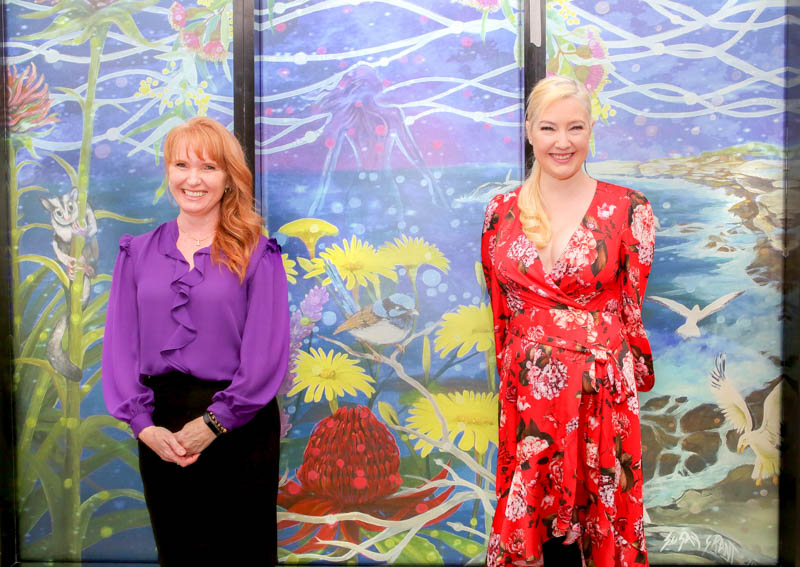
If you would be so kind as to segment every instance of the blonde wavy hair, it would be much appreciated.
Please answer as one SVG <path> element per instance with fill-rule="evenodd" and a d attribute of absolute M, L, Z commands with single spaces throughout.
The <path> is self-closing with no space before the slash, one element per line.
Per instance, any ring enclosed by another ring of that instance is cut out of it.
<path fill-rule="evenodd" d="M 253 176 L 246 162 L 243 150 L 235 136 L 217 121 L 207 117 L 196 117 L 171 129 L 164 140 L 164 162 L 166 170 L 176 161 L 185 157 L 176 155 L 177 151 L 192 150 L 196 155 L 210 159 L 217 163 L 227 174 L 227 184 L 221 200 L 220 217 L 211 251 L 212 262 L 225 266 L 243 282 L 251 255 L 259 240 L 264 220 L 254 211 Z"/>
<path fill-rule="evenodd" d="M 529 175 L 522 184 L 518 199 L 518 204 L 520 211 L 520 219 L 524 234 L 540 249 L 546 247 L 552 237 L 550 222 L 541 194 L 541 165 L 535 160 L 532 169 Z M 578 81 L 569 77 L 555 75 L 545 78 L 537 82 L 527 99 L 526 112 L 526 135 L 530 141 L 528 129 L 533 127 L 534 122 L 540 112 L 556 101 L 564 98 L 573 97 L 584 105 L 590 122 L 592 114 L 590 97 L 584 85 Z"/>

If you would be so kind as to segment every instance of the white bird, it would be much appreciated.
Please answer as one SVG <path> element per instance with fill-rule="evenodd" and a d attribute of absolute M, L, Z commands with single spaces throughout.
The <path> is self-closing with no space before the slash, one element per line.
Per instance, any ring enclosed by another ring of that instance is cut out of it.
<path fill-rule="evenodd" d="M 774 387 L 764 401 L 762 424 L 757 430 L 753 430 L 753 419 L 744 399 L 740 393 L 727 377 L 725 371 L 725 354 L 719 354 L 715 362 L 715 368 L 711 373 L 711 387 L 719 406 L 726 418 L 741 435 L 737 445 L 737 453 L 741 454 L 749 446 L 755 454 L 754 468 L 751 476 L 757 485 L 761 485 L 762 479 L 771 478 L 777 485 L 780 466 L 780 454 L 779 450 L 781 413 L 781 381 Z"/>
<path fill-rule="evenodd" d="M 743 291 L 737 291 L 725 295 L 713 301 L 702 309 L 696 304 L 690 309 L 682 304 L 670 299 L 657 296 L 647 296 L 649 300 L 660 304 L 686 318 L 686 322 L 676 329 L 677 334 L 684 339 L 701 337 L 701 333 L 698 324 L 701 320 L 722 309 L 731 301 L 745 292 Z"/>

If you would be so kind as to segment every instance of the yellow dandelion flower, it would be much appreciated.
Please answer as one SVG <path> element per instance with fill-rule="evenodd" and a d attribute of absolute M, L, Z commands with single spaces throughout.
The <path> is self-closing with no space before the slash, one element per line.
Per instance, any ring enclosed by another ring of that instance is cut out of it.
<path fill-rule="evenodd" d="M 298 271 L 295 269 L 296 263 L 294 260 L 290 259 L 287 253 L 283 253 L 281 256 L 283 261 L 283 266 L 289 283 L 294 284 L 296 283 L 296 276 L 298 275 Z"/>
<path fill-rule="evenodd" d="M 435 349 L 444 358 L 449 352 L 458 347 L 457 357 L 465 356 L 474 346 L 478 352 L 484 352 L 492 348 L 494 342 L 492 312 L 490 306 L 486 304 L 476 305 L 461 305 L 456 312 L 448 313 L 443 316 L 441 325 L 436 334 L 435 343 Z"/>
<path fill-rule="evenodd" d="M 415 282 L 418 268 L 425 264 L 430 265 L 447 274 L 450 262 L 435 245 L 429 243 L 421 238 L 410 238 L 404 234 L 399 238 L 395 238 L 393 242 L 387 242 L 378 252 L 385 256 L 388 263 L 402 266 L 408 271 L 411 281 Z"/>
<path fill-rule="evenodd" d="M 330 261 L 336 268 L 344 281 L 347 289 L 352 290 L 357 287 L 366 286 L 369 280 L 376 288 L 380 285 L 379 275 L 397 282 L 397 276 L 393 266 L 388 263 L 382 255 L 378 253 L 370 243 L 361 241 L 354 235 L 350 241 L 343 240 L 343 248 L 335 244 L 329 247 L 319 254 L 320 258 Z"/>
<path fill-rule="evenodd" d="M 498 428 L 497 417 L 498 395 L 493 393 L 481 393 L 465 390 L 461 392 L 440 393 L 433 396 L 434 400 L 446 422 L 449 430 L 449 438 L 452 443 L 458 438 L 457 447 L 464 451 L 475 450 L 478 455 L 485 455 L 491 442 L 497 447 L 498 439 Z M 408 412 L 407 427 L 435 439 L 441 438 L 441 424 L 431 403 L 427 398 L 419 398 Z M 419 450 L 422 457 L 426 457 L 433 449 L 432 445 L 419 438 L 413 449 Z M 417 439 L 412 434 L 411 439 Z"/>
<path fill-rule="evenodd" d="M 363 371 L 356 361 L 344 353 L 334 353 L 333 349 L 325 353 L 322 348 L 316 349 L 312 348 L 307 352 L 300 350 L 295 368 L 296 376 L 293 388 L 287 393 L 289 397 L 305 390 L 304 402 L 318 402 L 324 397 L 333 406 L 337 397 L 342 396 L 346 393 L 353 396 L 360 392 L 370 397 L 375 391 L 371 384 L 375 380 Z"/>

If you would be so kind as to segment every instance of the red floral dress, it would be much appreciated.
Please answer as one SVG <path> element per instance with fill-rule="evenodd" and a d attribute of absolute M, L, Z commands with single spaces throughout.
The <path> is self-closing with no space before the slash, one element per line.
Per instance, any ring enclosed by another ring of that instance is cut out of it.
<path fill-rule="evenodd" d="M 599 567 L 648 565 L 643 526 L 640 420 L 637 390 L 646 391 L 653 387 L 652 353 L 641 319 L 641 306 L 653 257 L 654 243 L 654 220 L 651 206 L 640 192 L 600 181 L 582 221 L 549 274 L 545 271 L 535 246 L 522 232 L 517 201 L 519 190 L 495 197 L 487 207 L 482 239 L 482 262 L 492 304 L 500 389 L 499 446 L 496 483 L 498 502 L 489 543 L 486 566 L 542 564 L 542 543 L 553 537 L 566 536 L 565 543 L 579 542 L 586 565 Z"/>

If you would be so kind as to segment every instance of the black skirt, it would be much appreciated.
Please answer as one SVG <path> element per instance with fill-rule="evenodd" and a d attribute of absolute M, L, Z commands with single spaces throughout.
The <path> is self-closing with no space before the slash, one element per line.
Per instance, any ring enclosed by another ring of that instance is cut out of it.
<path fill-rule="evenodd" d="M 168 566 L 277 565 L 276 497 L 279 474 L 280 419 L 277 403 L 274 399 L 248 423 L 216 438 L 201 454 L 197 461 L 186 468 L 164 461 L 143 443 L 139 441 L 139 460 L 145 495 L 161 566 Z M 189 421 L 202 415 L 209 405 L 214 394 L 228 386 L 230 382 L 207 381 L 174 371 L 169 374 L 146 378 L 144 383 L 154 391 L 153 423 L 176 433 Z"/>

